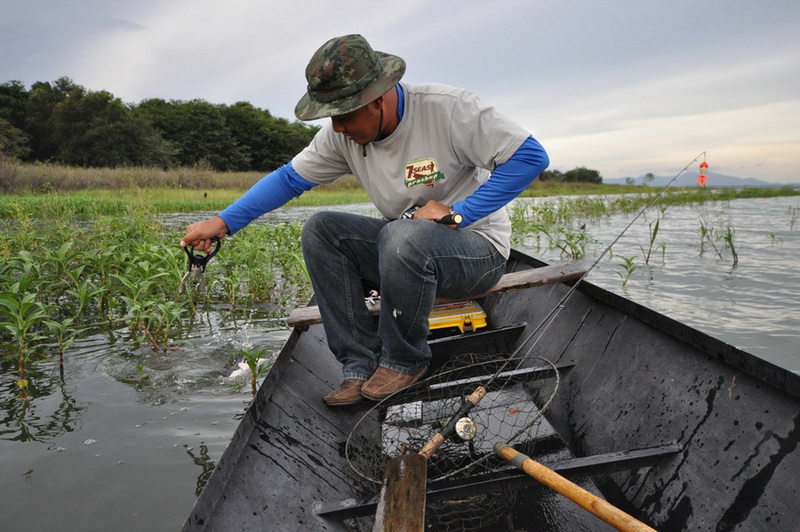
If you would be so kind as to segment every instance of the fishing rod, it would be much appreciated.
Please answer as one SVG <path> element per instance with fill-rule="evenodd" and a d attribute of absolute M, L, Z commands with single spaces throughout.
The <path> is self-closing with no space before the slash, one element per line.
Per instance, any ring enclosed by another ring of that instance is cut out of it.
<path fill-rule="evenodd" d="M 574 293 L 582 282 L 599 264 L 624 235 L 644 213 L 655 205 L 678 178 L 703 156 L 704 160 L 707 152 L 703 151 L 678 172 L 656 195 L 649 203 L 640 209 L 630 221 L 603 250 L 580 277 L 576 279 L 570 288 L 542 320 L 519 344 L 509 358 L 509 362 L 515 359 L 529 341 L 541 331 L 541 338 Z M 508 367 L 501 367 L 487 384 L 491 383 L 501 371 L 505 371 Z M 527 352 L 526 357 L 537 344 L 538 338 L 530 347 Z"/>
<path fill-rule="evenodd" d="M 576 279 L 570 288 L 552 309 L 532 331 L 528 333 L 511 354 L 505 363 L 501 365 L 484 385 L 478 387 L 459 410 L 455 413 L 439 432 L 432 437 L 421 452 L 429 459 L 442 443 L 454 433 L 458 420 L 462 418 L 483 399 L 494 381 L 502 374 L 507 371 L 514 360 L 518 361 L 517 368 L 527 359 L 530 353 L 561 311 L 582 282 L 599 264 L 603 259 L 642 215 L 656 203 L 682 174 L 701 157 L 705 157 L 707 152 L 703 151 L 678 172 L 656 195 L 648 204 L 641 208 L 625 227 L 616 236 L 578 279 Z M 520 358 L 520 354 L 525 346 L 540 332 L 539 337 L 528 348 L 524 356 Z"/>
<path fill-rule="evenodd" d="M 427 443 L 422 446 L 422 451 L 427 458 L 431 457 L 441 445 L 445 441 L 455 433 L 459 421 L 467 415 L 486 395 L 496 380 L 511 369 L 512 364 L 516 363 L 515 369 L 519 369 L 530 356 L 531 352 L 535 347 L 582 282 L 600 263 L 603 259 L 642 215 L 656 204 L 679 177 L 692 165 L 707 154 L 704 150 L 688 163 L 663 186 L 650 202 L 639 210 L 628 223 L 602 251 L 580 277 L 576 279 L 567 291 L 538 324 L 519 342 L 517 347 L 499 367 L 494 371 L 486 382 L 474 390 L 457 410 L 448 418 L 447 422 L 441 424 L 441 429 L 429 439 Z M 534 420 L 518 432 L 517 436 L 536 421 Z M 554 365 L 545 359 L 540 359 L 552 366 L 552 371 L 557 373 Z M 532 344 L 528 345 L 537 335 L 539 336 Z"/>
<path fill-rule="evenodd" d="M 485 383 L 477 386 L 467 397 L 461 396 L 461 403 L 440 427 L 438 431 L 425 442 L 417 453 L 408 453 L 405 443 L 400 455 L 390 460 L 385 466 L 379 505 L 380 520 L 390 515 L 393 519 L 401 515 L 416 515 L 418 520 L 420 511 L 424 517 L 425 498 L 424 494 L 427 481 L 427 464 L 440 447 L 456 434 L 464 441 L 469 441 L 475 436 L 477 429 L 472 421 L 467 416 L 488 394 L 496 380 L 519 371 L 523 363 L 530 359 L 531 353 L 583 280 L 593 271 L 636 221 L 661 198 L 677 179 L 706 152 L 701 152 L 669 181 L 647 205 L 640 209 L 630 221 L 603 250 L 584 273 L 578 278 L 535 328 L 528 333 L 515 349 L 494 371 Z M 505 436 L 504 448 L 536 424 L 555 397 L 560 381 L 558 370 L 550 360 L 540 359 L 550 366 L 555 375 L 555 387 L 543 408 L 537 410 L 537 414 L 519 427 L 515 425 L 511 437 Z M 403 507 L 402 511 L 388 511 L 402 498 L 398 494 L 419 493 L 420 489 L 423 494 L 417 498 L 413 508 Z M 455 475 L 489 459 L 494 453 L 489 454 L 444 475 L 440 479 Z M 377 480 L 365 476 L 351 463 L 351 467 L 362 477 L 373 482 Z M 348 454 L 353 434 L 352 430 L 345 447 Z M 403 476 L 402 471 L 414 471 L 413 475 Z M 403 437 L 399 431 L 393 436 Z M 516 361 L 516 368 L 511 368 Z M 464 386 L 458 386 L 459 391 Z"/>

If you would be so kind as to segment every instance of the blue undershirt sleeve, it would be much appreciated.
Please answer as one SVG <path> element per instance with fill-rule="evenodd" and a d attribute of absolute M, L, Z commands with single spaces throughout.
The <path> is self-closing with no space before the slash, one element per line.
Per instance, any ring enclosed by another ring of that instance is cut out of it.
<path fill-rule="evenodd" d="M 243 228 L 258 217 L 283 205 L 316 185 L 300 176 L 289 162 L 264 177 L 260 180 L 243 195 L 219 214 L 226 224 L 229 230 L 229 234 L 233 234 Z"/>
<path fill-rule="evenodd" d="M 541 144 L 532 137 L 528 137 L 510 159 L 496 168 L 488 180 L 466 199 L 451 204 L 452 209 L 464 217 L 463 226 L 467 226 L 496 211 L 504 206 L 517 196 L 536 179 L 539 174 L 549 166 L 549 157 Z"/>

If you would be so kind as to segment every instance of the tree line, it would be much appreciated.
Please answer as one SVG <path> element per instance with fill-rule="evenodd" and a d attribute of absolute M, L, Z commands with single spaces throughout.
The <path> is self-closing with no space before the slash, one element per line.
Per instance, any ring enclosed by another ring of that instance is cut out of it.
<path fill-rule="evenodd" d="M 9 81 L 0 85 L 0 153 L 25 162 L 52 162 L 81 167 L 108 167 L 137 166 L 165 168 L 207 166 L 219 171 L 270 171 L 289 161 L 310 142 L 319 127 L 275 117 L 267 110 L 258 108 L 247 102 L 238 102 L 232 105 L 213 104 L 200 99 L 186 101 L 151 98 L 136 104 L 126 104 L 107 91 L 90 91 L 65 76 L 53 82 L 36 82 L 28 90 L 21 81 Z M 570 171 L 546 170 L 539 177 L 539 181 L 602 183 L 600 172 L 584 167 L 578 167 Z"/>
<path fill-rule="evenodd" d="M 124 103 L 108 91 L 91 91 L 77 84 L 66 76 L 52 82 L 36 82 L 28 90 L 21 81 L 9 81 L 0 85 L 0 153 L 27 162 L 51 162 L 84 167 L 105 167 L 140 166 L 168 168 L 204 165 L 219 171 L 270 171 L 286 163 L 309 143 L 319 128 L 273 116 L 268 110 L 258 108 L 247 102 L 238 102 L 232 105 L 213 104 L 200 99 L 190 101 L 147 99 L 137 104 Z"/>
<path fill-rule="evenodd" d="M 565 183 L 589 183 L 602 184 L 602 175 L 596 170 L 581 166 L 565 172 L 558 170 L 545 170 L 538 178 L 539 181 L 553 181 Z"/>

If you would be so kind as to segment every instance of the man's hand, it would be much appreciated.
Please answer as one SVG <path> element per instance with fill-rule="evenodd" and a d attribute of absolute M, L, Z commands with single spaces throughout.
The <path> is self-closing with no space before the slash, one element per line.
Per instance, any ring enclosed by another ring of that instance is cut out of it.
<path fill-rule="evenodd" d="M 186 233 L 180 242 L 180 246 L 192 246 L 195 250 L 206 253 L 211 251 L 214 238 L 221 239 L 228 235 L 228 227 L 224 221 L 219 216 L 189 225 L 188 224 Z"/>
<path fill-rule="evenodd" d="M 442 203 L 431 200 L 414 212 L 413 217 L 415 219 L 422 219 L 434 221 L 438 221 L 446 216 L 450 215 L 450 206 Z M 458 225 L 448 224 L 448 227 L 454 228 L 458 228 Z"/>

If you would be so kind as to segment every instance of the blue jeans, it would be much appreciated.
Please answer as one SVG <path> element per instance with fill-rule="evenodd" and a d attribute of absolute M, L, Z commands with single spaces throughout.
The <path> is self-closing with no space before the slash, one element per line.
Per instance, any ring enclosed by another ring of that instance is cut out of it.
<path fill-rule="evenodd" d="M 496 284 L 504 272 L 505 259 L 487 239 L 467 229 L 455 229 L 427 220 L 388 220 L 332 211 L 315 213 L 305 224 L 302 233 L 302 248 L 321 314 L 330 349 L 343 366 L 343 379 L 368 379 L 379 365 L 407 374 L 415 374 L 430 361 L 431 354 L 427 341 L 429 330 L 428 318 L 436 297 L 461 298 L 484 291 Z M 364 304 L 364 282 L 380 286 L 381 312 L 377 322 Z"/>

